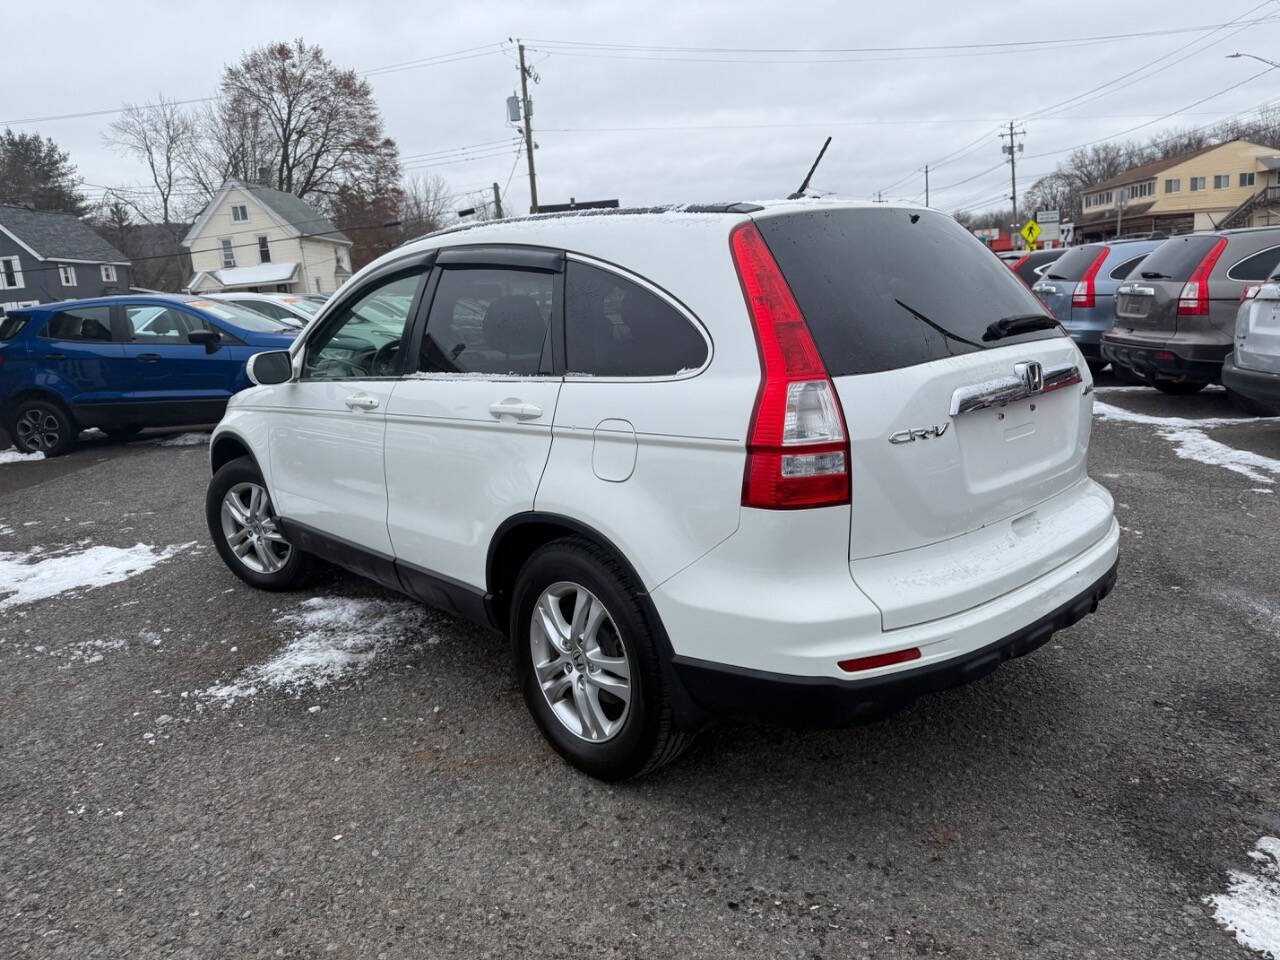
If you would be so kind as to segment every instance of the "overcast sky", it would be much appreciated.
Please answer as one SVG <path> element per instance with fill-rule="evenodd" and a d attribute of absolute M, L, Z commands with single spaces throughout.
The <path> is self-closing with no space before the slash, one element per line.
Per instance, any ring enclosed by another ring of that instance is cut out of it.
<path fill-rule="evenodd" d="M 158 95 L 184 100 L 214 94 L 222 69 L 250 47 L 298 36 L 321 46 L 336 64 L 364 71 L 464 50 L 460 59 L 369 76 L 388 134 L 398 141 L 408 174 L 439 174 L 458 193 L 499 182 L 509 210 L 527 209 L 529 196 L 524 160 L 516 164 L 515 131 L 505 120 L 505 99 L 518 84 L 513 48 L 473 49 L 523 37 L 541 81 L 532 89 L 540 200 L 545 203 L 616 197 L 626 204 L 772 197 L 794 190 L 827 133 L 834 141 L 813 183 L 817 190 L 855 197 L 923 195 L 922 164 L 931 163 L 934 207 L 980 209 L 1007 201 L 1009 183 L 995 127 L 1012 119 L 1027 128 L 1018 191 L 1053 168 L 1063 149 L 1177 113 L 1132 134 L 1145 137 L 1171 125 L 1200 126 L 1280 97 L 1280 69 L 1193 106 L 1197 101 L 1266 69 L 1256 61 L 1224 58 L 1236 49 L 1266 56 L 1280 50 L 1280 22 L 1072 45 L 814 55 L 816 48 L 876 48 L 1051 41 L 1202 26 L 1280 15 L 1280 1 L 1234 0 L 1212 5 L 1174 0 L 1079 0 L 1057 4 L 946 0 L 890 3 L 733 0 L 653 4 L 514 2 L 298 2 L 189 4 L 66 1 L 53 19 L 40 4 L 16 4 L 6 11 L 0 125 L 19 119 L 116 108 Z M 52 137 L 70 154 L 90 192 L 143 182 L 143 170 L 102 142 L 109 115 L 14 125 Z M 1148 69 L 1049 118 L 1035 114 L 1168 55 Z M 563 46 L 567 42 L 660 47 L 749 48 L 766 52 L 663 52 Z"/>

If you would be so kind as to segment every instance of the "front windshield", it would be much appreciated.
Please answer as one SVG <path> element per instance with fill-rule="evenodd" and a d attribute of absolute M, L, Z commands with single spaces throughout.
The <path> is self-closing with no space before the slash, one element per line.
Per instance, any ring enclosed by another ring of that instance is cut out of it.
<path fill-rule="evenodd" d="M 310 317 L 314 316 L 320 311 L 322 304 L 310 300 L 297 297 L 283 297 L 280 301 L 290 308 L 306 314 Z"/>
<path fill-rule="evenodd" d="M 294 332 L 294 328 L 283 322 L 263 315 L 229 302 L 217 302 L 206 300 L 197 300 L 186 303 L 188 307 L 195 309 L 247 331 L 269 333 Z"/>

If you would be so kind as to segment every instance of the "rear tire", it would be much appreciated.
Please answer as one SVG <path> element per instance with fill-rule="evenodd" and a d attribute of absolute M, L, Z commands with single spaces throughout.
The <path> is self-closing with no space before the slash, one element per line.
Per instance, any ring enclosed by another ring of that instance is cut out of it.
<path fill-rule="evenodd" d="M 296 589 L 305 583 L 311 571 L 313 559 L 288 541 L 279 530 L 277 517 L 264 481 L 252 459 L 243 457 L 222 465 L 210 482 L 206 497 L 206 521 L 216 549 L 230 570 L 247 583 L 259 589 L 281 591 Z"/>
<path fill-rule="evenodd" d="M 1208 384 L 1204 382 L 1195 382 L 1156 380 L 1152 383 L 1158 391 L 1172 396 L 1189 395 L 1197 393 L 1204 389 Z"/>
<path fill-rule="evenodd" d="M 655 638 L 655 629 L 638 598 L 641 590 L 621 563 L 605 550 L 584 539 L 568 538 L 542 546 L 527 560 L 517 579 L 513 595 L 510 629 L 518 678 L 528 707 L 542 733 L 556 751 L 578 769 L 602 780 L 615 781 L 646 774 L 674 760 L 692 741 L 694 736 L 677 728 Z"/>
<path fill-rule="evenodd" d="M 14 406 L 5 424 L 6 429 L 15 446 L 23 453 L 42 453 L 47 457 L 55 457 L 70 452 L 78 443 L 79 428 L 67 410 L 55 401 L 41 398 L 33 398 L 21 401 Z"/>

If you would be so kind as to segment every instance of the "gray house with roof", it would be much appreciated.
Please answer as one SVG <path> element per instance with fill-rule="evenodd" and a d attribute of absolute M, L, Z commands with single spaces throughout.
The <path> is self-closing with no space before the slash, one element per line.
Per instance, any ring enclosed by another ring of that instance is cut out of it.
<path fill-rule="evenodd" d="M 351 274 L 350 241 L 330 220 L 292 194 L 237 180 L 228 180 L 199 215 L 181 243 L 190 252 L 193 274 L 186 288 L 191 292 L 248 291 L 332 294 Z"/>
<path fill-rule="evenodd" d="M 32 210 L 24 207 L 0 205 L 0 315 L 10 309 L 60 300 L 86 298 L 127 292 L 131 282 L 132 268 L 128 257 L 72 214 Z"/>

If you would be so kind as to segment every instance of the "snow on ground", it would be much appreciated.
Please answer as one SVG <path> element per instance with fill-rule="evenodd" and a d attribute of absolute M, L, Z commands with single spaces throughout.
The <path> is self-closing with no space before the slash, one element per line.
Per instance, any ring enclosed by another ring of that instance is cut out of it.
<path fill-rule="evenodd" d="M 1255 873 L 1231 870 L 1227 892 L 1205 898 L 1205 902 L 1213 907 L 1218 923 L 1233 933 L 1240 944 L 1274 960 L 1280 960 L 1280 839 L 1268 836 L 1260 839 L 1249 855 L 1258 865 Z"/>
<path fill-rule="evenodd" d="M 45 459 L 45 454 L 41 452 L 26 454 L 19 452 L 15 447 L 11 447 L 0 450 L 0 464 L 5 464 L 17 462 L 42 460 Z"/>
<path fill-rule="evenodd" d="M 4 523 L 0 523 L 0 536 L 4 536 L 12 534 L 14 528 Z"/>
<path fill-rule="evenodd" d="M 319 688 L 367 669 L 375 660 L 399 644 L 414 642 L 419 646 L 438 643 L 440 639 L 429 631 L 437 616 L 419 604 L 407 601 L 370 600 L 335 597 L 316 597 L 302 602 L 300 611 L 283 619 L 295 632 L 289 643 L 267 662 L 247 668 L 233 681 L 208 687 L 202 694 L 229 707 L 238 699 L 251 697 L 265 690 L 282 690 L 300 696 L 305 688 Z"/>
<path fill-rule="evenodd" d="M 1257 482 L 1271 484 L 1275 482 L 1272 475 L 1280 475 L 1280 460 L 1268 457 L 1246 450 L 1238 450 L 1208 436 L 1204 430 L 1246 423 L 1267 422 L 1278 418 L 1213 418 L 1193 419 L 1154 416 L 1134 412 L 1096 400 L 1094 407 L 1095 416 L 1103 420 L 1151 426 L 1157 427 L 1157 435 L 1173 443 L 1177 456 L 1230 470 Z"/>
<path fill-rule="evenodd" d="M 140 543 L 128 548 L 101 545 L 89 546 L 86 540 L 77 545 L 51 554 L 38 547 L 26 553 L 0 551 L 0 610 L 49 598 L 70 591 L 93 589 L 124 580 L 147 571 L 181 551 L 195 546 L 195 542 L 158 548 Z"/>
<path fill-rule="evenodd" d="M 209 433 L 189 432 L 153 441 L 156 445 L 166 447 L 193 446 L 207 444 L 210 438 Z"/>

